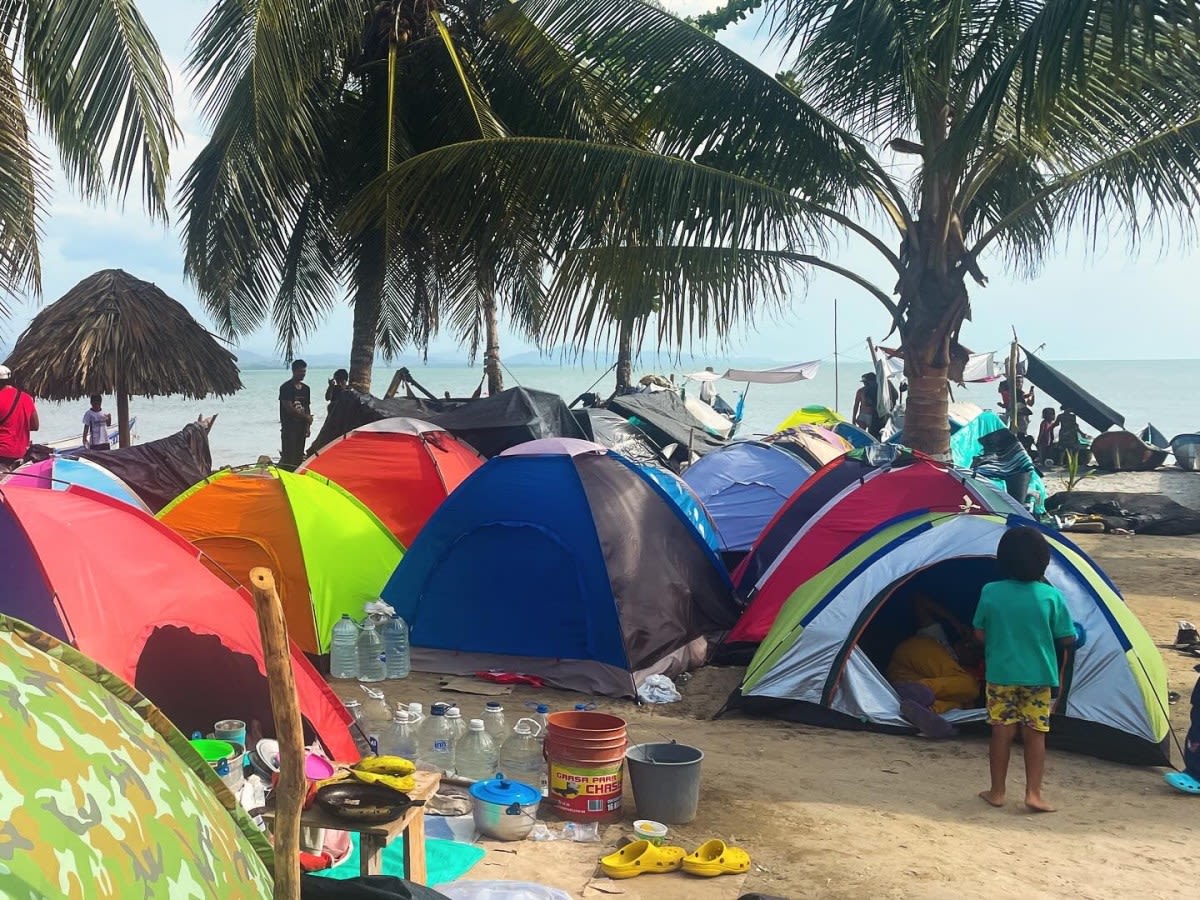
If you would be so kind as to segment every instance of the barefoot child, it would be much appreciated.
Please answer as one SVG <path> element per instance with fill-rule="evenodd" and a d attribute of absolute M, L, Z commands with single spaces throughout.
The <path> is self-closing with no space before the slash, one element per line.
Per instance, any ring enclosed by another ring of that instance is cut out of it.
<path fill-rule="evenodd" d="M 1041 795 L 1053 690 L 1061 683 L 1057 649 L 1075 644 L 1075 628 L 1061 593 L 1042 580 L 1049 563 L 1049 546 L 1039 531 L 1028 526 L 1008 529 L 999 542 L 996 561 L 1005 580 L 989 583 L 983 587 L 974 620 L 978 639 L 984 643 L 987 709 L 992 731 L 989 754 L 991 787 L 979 796 L 994 807 L 1004 805 L 1010 750 L 1018 728 L 1022 728 L 1026 777 L 1025 803 L 1032 812 L 1054 812 Z"/>

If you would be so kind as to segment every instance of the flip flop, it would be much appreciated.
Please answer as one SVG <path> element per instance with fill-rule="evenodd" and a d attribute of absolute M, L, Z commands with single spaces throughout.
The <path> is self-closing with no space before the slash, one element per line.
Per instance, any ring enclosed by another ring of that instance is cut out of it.
<path fill-rule="evenodd" d="M 709 840 L 682 861 L 682 870 L 690 874 L 705 877 L 714 877 L 726 874 L 740 874 L 749 871 L 750 857 L 745 851 L 738 848 L 728 847 L 722 840 Z"/>
<path fill-rule="evenodd" d="M 909 700 L 903 700 L 900 705 L 901 716 L 918 728 L 921 733 L 930 738 L 942 740 L 954 737 L 957 733 L 957 729 L 949 722 L 940 715 Z"/>
<path fill-rule="evenodd" d="M 687 852 L 683 847 L 665 846 L 656 846 L 645 840 L 638 840 L 626 845 L 613 853 L 604 856 L 600 861 L 602 872 L 611 879 L 623 879 L 635 877 L 642 874 L 660 874 L 679 870 Z"/>
<path fill-rule="evenodd" d="M 1164 779 L 1167 784 L 1174 789 L 1181 792 L 1193 795 L 1200 795 L 1200 780 L 1185 772 L 1171 772 L 1164 775 Z"/>

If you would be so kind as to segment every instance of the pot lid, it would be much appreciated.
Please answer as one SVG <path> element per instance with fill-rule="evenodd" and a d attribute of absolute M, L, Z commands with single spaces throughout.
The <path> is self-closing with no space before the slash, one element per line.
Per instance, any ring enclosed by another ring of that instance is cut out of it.
<path fill-rule="evenodd" d="M 539 803 L 542 798 L 541 791 L 527 784 L 506 779 L 501 775 L 497 778 L 484 781 L 478 781 L 470 787 L 469 792 L 476 800 L 508 806 L 514 803 L 524 806 Z"/>

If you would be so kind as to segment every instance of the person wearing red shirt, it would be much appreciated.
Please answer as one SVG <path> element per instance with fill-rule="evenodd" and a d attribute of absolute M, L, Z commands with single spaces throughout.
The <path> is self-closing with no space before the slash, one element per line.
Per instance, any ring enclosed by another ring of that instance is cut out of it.
<path fill-rule="evenodd" d="M 0 472 L 9 471 L 21 463 L 28 452 L 31 442 L 30 434 L 41 426 L 32 397 L 12 384 L 12 373 L 8 367 L 0 365 Z"/>

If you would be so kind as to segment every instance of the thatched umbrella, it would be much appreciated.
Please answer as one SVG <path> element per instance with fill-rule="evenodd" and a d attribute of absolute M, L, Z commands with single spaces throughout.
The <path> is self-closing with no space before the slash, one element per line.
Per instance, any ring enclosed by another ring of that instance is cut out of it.
<path fill-rule="evenodd" d="M 36 397 L 57 401 L 78 399 L 96 393 L 116 394 L 121 447 L 129 446 L 129 395 L 152 397 L 177 394 L 194 399 L 231 395 L 242 388 L 235 356 L 224 347 L 177 302 L 155 286 L 118 269 L 108 269 L 85 278 L 60 299 L 44 308 L 23 332 L 6 361 L 22 388 Z"/>

